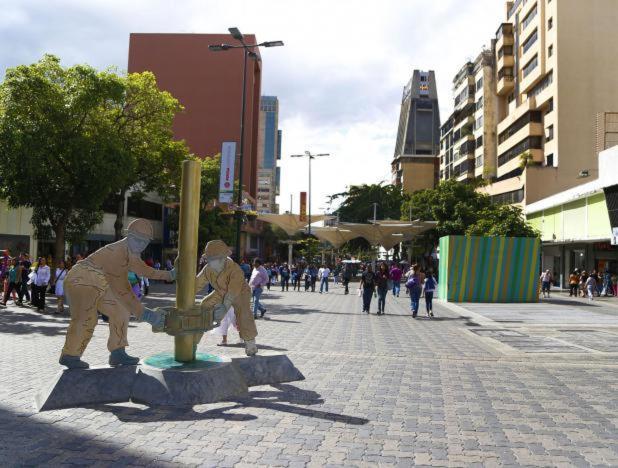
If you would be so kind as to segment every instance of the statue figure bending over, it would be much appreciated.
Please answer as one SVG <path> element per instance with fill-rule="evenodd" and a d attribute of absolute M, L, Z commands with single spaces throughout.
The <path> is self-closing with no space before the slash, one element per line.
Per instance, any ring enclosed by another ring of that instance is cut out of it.
<path fill-rule="evenodd" d="M 125 348 L 128 344 L 127 337 L 128 324 L 132 313 L 140 321 L 146 321 L 152 325 L 153 331 L 162 329 L 165 319 L 165 314 L 146 308 L 134 295 L 128 280 L 129 270 L 151 279 L 173 281 L 177 275 L 175 271 L 155 270 L 144 263 L 139 256 L 153 239 L 153 228 L 150 222 L 144 219 L 136 219 L 129 224 L 126 237 L 121 240 L 103 247 L 79 262 L 69 271 L 64 282 L 64 286 L 70 306 L 71 319 L 59 363 L 69 368 L 87 368 L 88 364 L 80 359 L 91 338 L 98 320 L 97 311 L 109 317 L 109 337 L 107 345 L 110 352 L 109 364 L 113 366 L 122 365 L 137 365 L 139 358 L 127 355 Z"/>
<path fill-rule="evenodd" d="M 257 347 L 255 341 L 257 331 L 254 319 L 250 309 L 251 291 L 244 277 L 244 273 L 238 264 L 228 257 L 231 253 L 229 248 L 222 240 L 214 240 L 207 243 L 204 253 L 207 264 L 199 273 L 196 278 L 196 291 L 200 290 L 209 283 L 215 290 L 203 299 L 201 306 L 203 312 L 212 311 L 212 316 L 216 322 L 220 322 L 232 305 L 233 305 L 240 336 L 244 341 L 247 355 L 251 356 L 257 354 Z"/>

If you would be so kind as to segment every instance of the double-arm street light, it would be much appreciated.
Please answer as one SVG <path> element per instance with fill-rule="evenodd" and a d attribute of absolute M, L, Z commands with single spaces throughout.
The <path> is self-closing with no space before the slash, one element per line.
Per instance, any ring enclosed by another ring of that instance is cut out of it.
<path fill-rule="evenodd" d="M 240 44 L 214 44 L 208 46 L 209 50 L 215 52 L 226 51 L 232 49 L 243 49 L 244 58 L 243 63 L 242 98 L 240 129 L 239 171 L 239 182 L 237 198 L 236 235 L 235 251 L 236 261 L 240 263 L 241 259 L 240 252 L 240 244 L 242 220 L 241 206 L 242 202 L 244 142 L 244 126 L 246 103 L 246 73 L 248 56 L 258 60 L 258 56 L 253 50 L 262 47 L 276 47 L 285 45 L 282 41 L 267 41 L 256 44 L 247 44 L 243 35 L 236 26 L 228 29 L 232 37 Z"/>
<path fill-rule="evenodd" d="M 291 157 L 297 158 L 300 157 L 307 157 L 309 166 L 308 169 L 308 181 L 309 179 L 308 188 L 308 234 L 311 235 L 311 161 L 317 157 L 325 157 L 331 155 L 327 153 L 313 154 L 308 151 L 305 151 L 304 154 L 291 155 Z"/>

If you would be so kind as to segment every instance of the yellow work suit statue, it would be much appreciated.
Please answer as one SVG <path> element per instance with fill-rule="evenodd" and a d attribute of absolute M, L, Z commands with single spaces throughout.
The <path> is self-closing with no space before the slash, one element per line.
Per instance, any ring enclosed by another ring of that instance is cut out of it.
<path fill-rule="evenodd" d="M 255 339 L 257 332 L 255 321 L 250 309 L 251 291 L 244 277 L 244 273 L 238 264 L 228 257 L 231 253 L 229 248 L 222 240 L 214 240 L 207 243 L 204 252 L 207 264 L 196 276 L 196 292 L 209 284 L 215 289 L 201 301 L 201 310 L 212 311 L 215 322 L 220 322 L 232 305 L 233 305 L 240 336 L 245 341 L 246 355 L 251 356 L 257 353 Z"/>
<path fill-rule="evenodd" d="M 130 223 L 127 229 L 127 237 L 121 240 L 103 247 L 79 262 L 69 271 L 64 282 L 64 287 L 70 307 L 71 319 L 59 363 L 70 368 L 87 368 L 88 364 L 80 359 L 91 339 L 98 320 L 97 311 L 109 317 L 109 337 L 107 345 L 110 352 L 109 364 L 113 366 L 120 365 L 136 365 L 140 359 L 126 354 L 125 348 L 128 344 L 127 335 L 128 325 L 132 314 L 139 320 L 152 324 L 153 329 L 162 327 L 165 319 L 165 314 L 146 308 L 134 295 L 128 280 L 128 272 L 132 271 L 138 275 L 151 279 L 173 281 L 175 277 L 175 271 L 155 270 L 144 263 L 139 256 L 153 239 L 153 228 L 149 220 L 137 219 Z"/>

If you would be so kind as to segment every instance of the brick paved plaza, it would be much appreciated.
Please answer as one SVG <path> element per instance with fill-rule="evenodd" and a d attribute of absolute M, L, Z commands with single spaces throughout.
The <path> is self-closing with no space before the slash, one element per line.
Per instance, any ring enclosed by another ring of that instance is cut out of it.
<path fill-rule="evenodd" d="M 148 408 L 130 403 L 35 413 L 32 395 L 60 369 L 57 360 L 68 318 L 38 314 L 26 308 L 0 309 L 0 466 L 67 464 L 164 466 L 168 465 L 245 466 L 367 466 L 382 465 L 483 466 L 518 465 L 551 466 L 618 466 L 618 310 L 614 305 L 557 299 L 546 303 L 520 306 L 504 305 L 437 306 L 435 320 L 410 318 L 406 298 L 387 297 L 387 315 L 363 315 L 357 295 L 344 296 L 341 288 L 331 288 L 330 294 L 281 292 L 275 288 L 263 298 L 268 310 L 267 319 L 257 322 L 262 352 L 285 352 L 306 376 L 305 381 L 271 387 L 252 388 L 248 399 L 184 409 Z M 172 337 L 152 334 L 146 324 L 131 324 L 129 352 L 141 356 L 171 349 Z M 107 325 L 100 321 L 85 358 L 92 365 L 106 364 Z M 151 306 L 171 304 L 173 292 L 169 286 L 157 285 L 147 301 Z M 214 336 L 206 336 L 199 350 L 241 356 L 242 347 L 218 348 Z"/>

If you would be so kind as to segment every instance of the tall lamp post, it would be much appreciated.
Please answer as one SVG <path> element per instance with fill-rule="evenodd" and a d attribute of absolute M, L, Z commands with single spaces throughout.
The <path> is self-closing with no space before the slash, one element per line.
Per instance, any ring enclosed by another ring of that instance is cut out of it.
<path fill-rule="evenodd" d="M 235 251 L 236 261 L 240 263 L 241 258 L 240 253 L 240 245 L 242 221 L 241 207 L 242 205 L 242 192 L 244 145 L 244 126 L 246 103 L 246 77 L 247 61 L 248 57 L 256 59 L 258 58 L 257 54 L 252 50 L 261 47 L 276 47 L 284 45 L 283 41 L 267 41 L 256 44 L 247 44 L 243 35 L 236 26 L 228 29 L 233 38 L 240 43 L 235 45 L 227 44 L 214 44 L 208 46 L 209 50 L 215 52 L 226 51 L 232 49 L 243 49 L 243 65 L 242 98 L 240 132 L 239 171 L 239 184 L 237 198 L 236 221 L 236 234 Z"/>
<path fill-rule="evenodd" d="M 328 153 L 313 154 L 306 150 L 303 154 L 290 155 L 294 158 L 303 157 L 308 157 L 308 234 L 311 235 L 311 161 L 317 157 L 325 157 L 331 155 Z"/>

